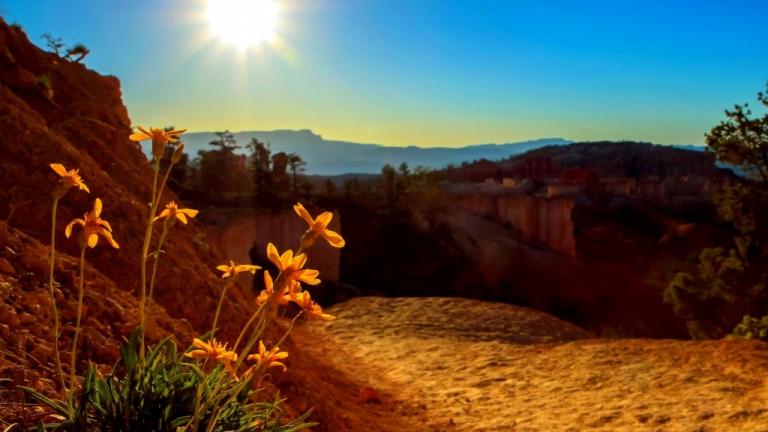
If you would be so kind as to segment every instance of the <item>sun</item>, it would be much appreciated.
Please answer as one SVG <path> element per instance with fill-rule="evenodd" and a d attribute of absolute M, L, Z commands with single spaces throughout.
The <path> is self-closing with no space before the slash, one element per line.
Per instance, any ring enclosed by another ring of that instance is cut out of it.
<path fill-rule="evenodd" d="M 263 43 L 272 43 L 276 36 L 276 30 L 278 11 L 278 6 L 275 0 L 208 0 L 206 14 L 211 34 L 222 42 L 241 49 L 245 49 Z"/>

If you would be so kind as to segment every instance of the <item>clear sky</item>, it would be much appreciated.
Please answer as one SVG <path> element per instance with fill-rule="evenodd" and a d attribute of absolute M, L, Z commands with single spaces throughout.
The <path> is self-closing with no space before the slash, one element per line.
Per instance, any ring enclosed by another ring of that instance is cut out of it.
<path fill-rule="evenodd" d="M 702 144 L 703 134 L 723 118 L 723 109 L 739 102 L 752 101 L 768 80 L 768 1 L 653 0 L 649 1 L 599 0 L 276 0 L 275 36 L 244 48 L 228 43 L 221 34 L 241 21 L 260 23 L 262 18 L 236 12 L 233 24 L 212 31 L 207 0 L 0 0 L 0 10 L 7 21 L 20 23 L 35 43 L 46 31 L 72 43 L 81 42 L 92 50 L 85 64 L 100 72 L 119 76 L 133 122 L 144 125 L 173 125 L 194 130 L 257 130 L 310 128 L 328 138 L 393 145 L 452 146 L 558 136 L 575 140 L 632 139 L 666 143 Z"/>

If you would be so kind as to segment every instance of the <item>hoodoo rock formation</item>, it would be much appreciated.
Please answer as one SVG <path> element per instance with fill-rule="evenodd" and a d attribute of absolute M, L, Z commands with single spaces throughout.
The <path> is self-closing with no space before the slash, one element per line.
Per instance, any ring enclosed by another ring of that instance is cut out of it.
<path fill-rule="evenodd" d="M 499 188 L 480 185 L 476 188 L 470 188 L 464 187 L 462 191 L 455 194 L 457 204 L 467 210 L 479 215 L 493 218 L 517 231 L 522 239 L 568 257 L 576 257 L 576 246 L 573 232 L 574 228 L 572 214 L 575 204 L 575 199 L 571 197 L 561 197 L 551 198 L 543 196 L 533 196 L 517 192 L 512 192 Z"/>

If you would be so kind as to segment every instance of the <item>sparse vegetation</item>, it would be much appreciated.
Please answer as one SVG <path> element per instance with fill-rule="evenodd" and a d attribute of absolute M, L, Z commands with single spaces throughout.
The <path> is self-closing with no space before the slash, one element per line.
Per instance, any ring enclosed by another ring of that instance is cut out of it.
<path fill-rule="evenodd" d="M 754 118 L 747 104 L 726 111 L 726 119 L 711 130 L 707 137 L 708 148 L 721 162 L 735 165 L 747 174 L 748 178 L 724 187 L 715 197 L 718 213 L 723 222 L 729 226 L 733 235 L 731 243 L 704 249 L 698 257 L 698 265 L 696 270 L 676 273 L 664 293 L 664 300 L 672 305 L 676 313 L 685 319 L 691 336 L 695 338 L 722 337 L 735 328 L 734 334 L 739 336 L 765 338 L 765 331 L 759 329 L 768 318 L 754 318 L 768 313 L 768 230 L 763 222 L 768 212 L 768 114 Z M 761 92 L 757 94 L 759 103 L 768 108 L 768 95 Z"/>
<path fill-rule="evenodd" d="M 305 268 L 308 250 L 321 238 L 335 248 L 345 246 L 341 236 L 327 228 L 332 216 L 328 211 L 313 219 L 300 203 L 294 206 L 295 213 L 307 222 L 308 228 L 300 240 L 298 249 L 281 253 L 269 242 L 267 255 L 280 271 L 275 279 L 264 271 L 265 287 L 253 306 L 253 312 L 233 345 L 215 339 L 219 316 L 227 291 L 240 273 L 259 271 L 259 266 L 231 262 L 217 267 L 225 281 L 210 331 L 191 342 L 192 346 L 181 353 L 170 337 L 147 349 L 145 339 L 148 305 L 152 300 L 156 274 L 167 232 L 178 222 L 185 224 L 197 215 L 197 210 L 181 208 L 171 200 L 158 212 L 166 184 L 174 165 L 180 162 L 184 146 L 177 140 L 184 130 L 151 128 L 141 129 L 130 136 L 133 141 L 152 140 L 153 191 L 149 206 L 141 264 L 140 322 L 130 338 L 121 348 L 119 364 L 103 376 L 92 363 L 81 377 L 77 370 L 78 335 L 80 330 L 84 296 L 85 251 L 98 245 L 100 237 L 116 249 L 119 245 L 112 236 L 112 225 L 102 218 L 103 202 L 96 197 L 92 210 L 66 225 L 65 236 L 72 236 L 74 226 L 79 225 L 80 262 L 77 316 L 69 368 L 69 382 L 65 383 L 63 366 L 56 351 L 56 371 L 62 399 L 47 397 L 36 389 L 20 387 L 52 411 L 39 426 L 40 430 L 83 431 L 273 431 L 290 432 L 306 429 L 313 424 L 306 422 L 309 412 L 291 420 L 283 420 L 279 398 L 266 398 L 260 386 L 267 370 L 275 367 L 287 370 L 284 360 L 289 355 L 278 347 L 296 320 L 301 317 L 332 320 L 301 286 L 319 284 L 319 271 Z M 72 187 L 90 193 L 78 170 L 66 170 L 61 164 L 51 164 L 51 168 L 60 176 L 60 183 L 54 191 L 51 226 L 50 297 L 55 324 L 52 337 L 56 347 L 60 331 L 54 286 L 56 216 L 58 203 Z M 266 328 L 277 319 L 277 308 L 288 303 L 295 303 L 300 310 L 280 339 L 268 349 L 262 337 Z M 154 225 L 162 222 L 162 229 L 155 252 L 149 253 Z M 161 162 L 168 153 L 169 146 L 174 148 L 164 167 Z M 151 275 L 147 278 L 147 264 L 152 263 Z M 222 135 L 222 146 L 227 147 L 226 135 Z"/>
<path fill-rule="evenodd" d="M 61 37 L 55 37 L 47 33 L 42 36 L 45 41 L 46 46 L 50 52 L 63 59 L 77 63 L 79 63 L 83 61 L 85 57 L 90 54 L 90 50 L 84 45 L 79 43 L 67 48 Z"/>

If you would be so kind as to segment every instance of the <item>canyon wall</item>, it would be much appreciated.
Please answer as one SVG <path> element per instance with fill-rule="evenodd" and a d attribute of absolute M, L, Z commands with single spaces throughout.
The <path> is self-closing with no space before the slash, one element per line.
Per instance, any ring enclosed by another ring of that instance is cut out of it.
<path fill-rule="evenodd" d="M 544 246 L 548 249 L 568 257 L 576 257 L 576 246 L 573 232 L 574 226 L 571 216 L 575 203 L 575 199 L 571 197 L 561 197 L 551 198 L 511 193 L 499 193 L 479 192 L 477 193 L 464 193 L 456 195 L 456 201 L 461 207 L 478 215 L 492 218 L 509 225 L 521 234 L 524 239 L 533 243 Z"/>

